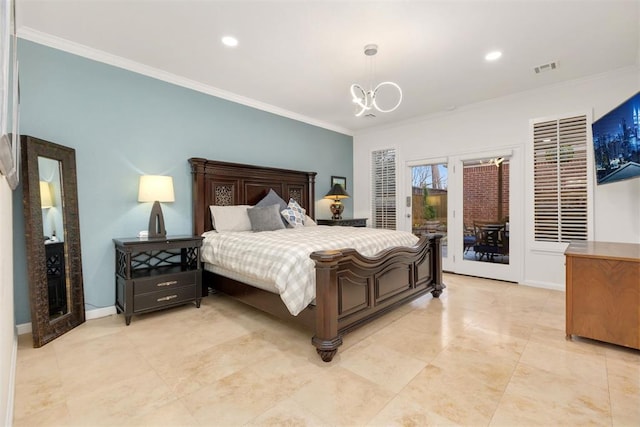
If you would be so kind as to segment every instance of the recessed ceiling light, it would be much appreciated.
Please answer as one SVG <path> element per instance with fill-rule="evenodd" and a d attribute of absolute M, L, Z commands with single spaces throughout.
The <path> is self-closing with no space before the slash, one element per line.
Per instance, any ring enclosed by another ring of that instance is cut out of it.
<path fill-rule="evenodd" d="M 230 47 L 234 47 L 238 45 L 238 41 L 235 37 L 231 36 L 226 36 L 222 37 L 222 43 L 227 46 Z"/>
<path fill-rule="evenodd" d="M 491 51 L 493 52 L 489 52 L 485 57 L 485 60 L 490 61 L 494 61 L 498 59 L 502 56 L 502 52 L 498 51 Z"/>

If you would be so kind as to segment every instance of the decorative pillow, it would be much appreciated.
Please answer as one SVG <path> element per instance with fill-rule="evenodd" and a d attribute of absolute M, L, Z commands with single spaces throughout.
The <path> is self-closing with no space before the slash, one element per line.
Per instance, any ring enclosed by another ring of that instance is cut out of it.
<path fill-rule="evenodd" d="M 283 217 L 291 226 L 295 228 L 304 226 L 304 222 L 306 214 L 306 210 L 301 207 L 294 199 L 290 199 L 287 209 L 282 210 L 281 213 Z"/>
<path fill-rule="evenodd" d="M 317 224 L 312 218 L 307 215 L 305 215 L 304 225 L 305 227 L 310 226 L 317 226 Z"/>
<path fill-rule="evenodd" d="M 262 199 L 254 206 L 259 207 L 264 207 L 276 204 L 279 208 L 278 212 L 283 211 L 281 210 L 287 209 L 287 203 L 271 188 L 267 195 Z M 286 220 L 280 216 L 282 222 L 286 227 L 287 223 Z"/>
<path fill-rule="evenodd" d="M 295 199 L 291 198 L 290 199 L 287 207 L 295 210 L 303 214 L 303 215 L 306 214 L 306 210 L 299 205 L 296 201 Z"/>
<path fill-rule="evenodd" d="M 278 204 L 273 204 L 273 205 L 261 207 L 256 206 L 247 210 L 251 225 L 251 229 L 256 232 L 265 231 L 271 231 L 285 228 L 280 213 L 280 208 Z"/>
<path fill-rule="evenodd" d="M 215 206 L 211 205 L 210 209 L 212 217 L 212 221 L 214 228 L 218 231 L 249 231 L 252 229 L 250 219 L 246 210 L 252 206 L 248 205 L 220 206 Z"/>

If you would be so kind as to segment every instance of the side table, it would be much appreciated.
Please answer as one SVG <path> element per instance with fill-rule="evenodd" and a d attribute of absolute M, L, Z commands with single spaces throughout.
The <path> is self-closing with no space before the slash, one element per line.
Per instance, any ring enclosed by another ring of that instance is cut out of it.
<path fill-rule="evenodd" d="M 199 236 L 169 236 L 162 238 L 114 238 L 115 253 L 116 310 L 120 313 L 124 313 L 127 326 L 129 325 L 133 314 L 145 313 L 192 302 L 199 308 L 202 297 L 202 269 L 200 259 L 200 250 L 203 238 Z"/>

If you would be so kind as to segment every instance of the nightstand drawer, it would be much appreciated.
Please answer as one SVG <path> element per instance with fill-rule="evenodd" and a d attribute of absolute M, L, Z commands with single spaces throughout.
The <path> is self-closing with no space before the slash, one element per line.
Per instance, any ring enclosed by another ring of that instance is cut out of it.
<path fill-rule="evenodd" d="M 184 286 L 193 285 L 196 283 L 196 271 L 186 271 L 184 272 L 159 275 L 142 278 L 138 278 L 134 280 L 134 294 L 135 296 L 146 293 L 173 289 Z"/>
<path fill-rule="evenodd" d="M 177 288 L 154 292 L 136 295 L 134 297 L 134 313 L 151 309 L 155 309 L 176 304 L 180 304 L 188 301 L 192 301 L 197 297 L 196 292 L 197 288 L 195 282 L 193 285 L 183 286 Z"/>

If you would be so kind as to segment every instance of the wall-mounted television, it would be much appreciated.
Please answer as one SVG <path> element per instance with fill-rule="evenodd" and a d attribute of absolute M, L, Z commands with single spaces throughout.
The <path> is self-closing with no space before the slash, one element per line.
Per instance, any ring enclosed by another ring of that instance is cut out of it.
<path fill-rule="evenodd" d="M 604 184 L 633 178 L 640 177 L 640 91 L 593 123 L 592 128 L 597 184 Z"/>

